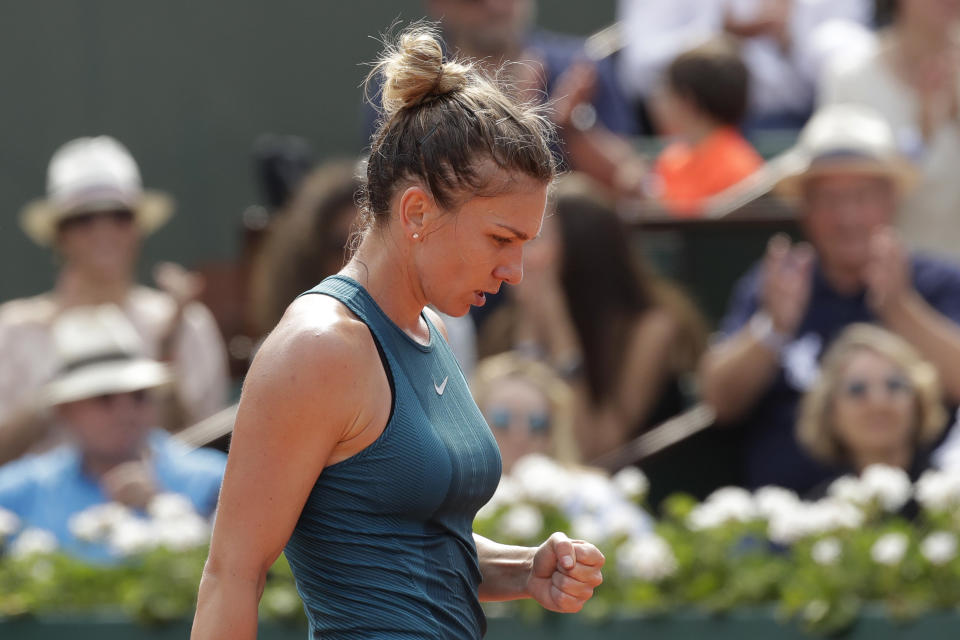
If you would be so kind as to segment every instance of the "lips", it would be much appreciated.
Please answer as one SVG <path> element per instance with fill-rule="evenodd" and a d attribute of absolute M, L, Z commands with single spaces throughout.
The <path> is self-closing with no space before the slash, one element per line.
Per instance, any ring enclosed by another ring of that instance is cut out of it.
<path fill-rule="evenodd" d="M 474 291 L 474 299 L 473 306 L 482 306 L 485 304 L 486 298 L 485 292 L 478 290 Z"/>

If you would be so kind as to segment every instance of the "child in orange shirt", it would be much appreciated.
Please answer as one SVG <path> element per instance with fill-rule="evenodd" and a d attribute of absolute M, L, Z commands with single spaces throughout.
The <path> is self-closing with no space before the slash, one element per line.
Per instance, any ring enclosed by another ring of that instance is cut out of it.
<path fill-rule="evenodd" d="M 746 112 L 748 96 L 748 71 L 734 48 L 723 41 L 714 41 L 681 54 L 667 68 L 662 85 L 653 102 L 654 114 L 664 134 L 678 137 L 658 155 L 654 168 L 661 202 L 678 217 L 700 217 L 705 200 L 744 179 L 763 165 L 763 160 L 736 128 Z"/>

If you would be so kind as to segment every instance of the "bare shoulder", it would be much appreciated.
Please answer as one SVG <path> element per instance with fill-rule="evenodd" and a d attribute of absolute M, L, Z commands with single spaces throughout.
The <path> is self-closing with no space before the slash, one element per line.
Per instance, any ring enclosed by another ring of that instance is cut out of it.
<path fill-rule="evenodd" d="M 441 333 L 445 339 L 449 342 L 449 337 L 445 323 L 439 313 L 430 307 L 424 307 L 424 315 L 434 324 Z"/>
<path fill-rule="evenodd" d="M 298 423 L 305 423 L 303 427 L 316 432 L 317 416 L 322 416 L 323 431 L 339 440 L 351 432 L 362 418 L 365 399 L 369 397 L 369 386 L 379 379 L 376 374 L 382 369 L 376 347 L 367 327 L 339 302 L 327 296 L 309 295 L 295 301 L 258 351 L 244 385 L 240 409 L 277 425 L 295 428 Z"/>

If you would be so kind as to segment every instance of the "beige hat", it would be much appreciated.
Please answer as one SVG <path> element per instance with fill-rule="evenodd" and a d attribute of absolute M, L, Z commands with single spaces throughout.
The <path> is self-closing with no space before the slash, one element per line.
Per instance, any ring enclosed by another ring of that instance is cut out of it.
<path fill-rule="evenodd" d="M 93 211 L 114 209 L 119 206 L 133 211 L 135 223 L 145 235 L 155 230 L 168 220 L 173 211 L 173 199 L 165 193 L 143 190 L 139 169 L 131 154 L 120 142 L 108 136 L 78 138 L 67 143 L 55 152 L 49 164 L 47 176 L 47 198 L 29 203 L 21 212 L 21 225 L 28 236 L 42 246 L 50 245 L 55 237 L 57 225 L 66 218 Z"/>
<path fill-rule="evenodd" d="M 170 369 L 162 363 L 144 356 L 142 339 L 117 305 L 104 305 L 80 307 L 68 310 L 59 316 L 52 328 L 54 345 L 62 363 L 60 371 L 44 389 L 41 395 L 43 405 L 52 406 L 107 394 L 123 393 L 159 387 L 172 382 Z"/>
<path fill-rule="evenodd" d="M 790 197 L 799 197 L 805 179 L 818 175 L 840 172 L 890 177 L 901 196 L 916 186 L 919 176 L 916 168 L 898 152 L 892 129 L 879 113 L 868 107 L 854 104 L 832 104 L 819 109 L 801 131 L 796 146 L 769 163 L 778 172 L 774 188 L 778 194 Z"/>

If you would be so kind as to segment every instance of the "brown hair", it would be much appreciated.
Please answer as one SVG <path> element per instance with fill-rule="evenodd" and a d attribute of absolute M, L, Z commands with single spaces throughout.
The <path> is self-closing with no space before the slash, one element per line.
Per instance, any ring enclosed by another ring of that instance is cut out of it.
<path fill-rule="evenodd" d="M 417 181 L 426 187 L 441 208 L 455 211 L 465 190 L 477 191 L 490 187 L 491 175 L 480 166 L 487 159 L 496 167 L 510 173 L 521 173 L 548 184 L 555 174 L 555 160 L 549 146 L 554 131 L 538 107 L 514 100 L 497 77 L 489 78 L 467 60 L 446 60 L 436 27 L 419 22 L 406 29 L 393 44 L 388 43 L 384 52 L 367 78 L 367 88 L 376 77 L 382 77 L 381 116 L 372 139 L 365 184 L 361 196 L 366 228 L 389 216 L 391 199 L 400 185 Z"/>
<path fill-rule="evenodd" d="M 356 193 L 360 186 L 356 161 L 334 159 L 315 169 L 306 176 L 287 205 L 271 220 L 266 239 L 255 260 L 250 279 L 250 302 L 248 313 L 258 333 L 264 334 L 273 329 L 295 297 L 337 271 L 346 260 L 347 238 L 342 237 L 337 228 L 349 209 L 357 212 Z"/>
<path fill-rule="evenodd" d="M 590 400 L 594 406 L 601 406 L 614 394 L 625 363 L 625 345 L 638 319 L 651 309 L 664 309 L 677 324 L 679 336 L 672 354 L 675 360 L 671 363 L 678 372 L 692 371 L 706 347 L 707 337 L 706 323 L 694 304 L 678 286 L 659 276 L 630 243 L 630 234 L 610 203 L 600 197 L 589 183 L 571 173 L 558 183 L 552 199 L 552 209 L 558 223 L 561 244 L 560 279 L 569 312 L 580 343 Z"/>
<path fill-rule="evenodd" d="M 889 360 L 902 370 L 908 379 L 916 397 L 916 412 L 914 442 L 917 447 L 930 445 L 935 441 L 945 426 L 946 418 L 938 375 L 933 365 L 928 362 L 903 338 L 884 329 L 873 325 L 858 323 L 849 326 L 833 343 L 824 356 L 820 374 L 814 386 L 807 392 L 802 401 L 797 429 L 797 440 L 816 458 L 829 463 L 845 463 L 845 448 L 838 438 L 833 421 L 834 401 L 841 377 L 852 356 L 863 351 L 873 352 Z"/>
<path fill-rule="evenodd" d="M 724 39 L 716 39 L 681 54 L 670 63 L 666 71 L 666 78 L 669 86 L 674 93 L 693 102 L 696 108 L 720 123 L 734 126 L 740 123 L 746 112 L 748 103 L 749 77 L 747 69 L 734 46 Z"/>

